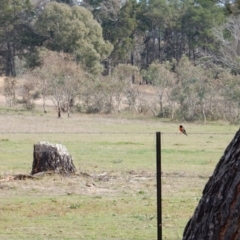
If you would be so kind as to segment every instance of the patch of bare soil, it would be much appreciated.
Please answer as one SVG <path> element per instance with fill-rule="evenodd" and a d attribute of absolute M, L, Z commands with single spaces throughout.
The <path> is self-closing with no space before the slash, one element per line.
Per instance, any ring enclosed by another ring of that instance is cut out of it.
<path fill-rule="evenodd" d="M 0 177 L 0 198 L 19 196 L 32 196 L 34 191 L 34 196 L 40 196 L 75 195 L 98 196 L 118 196 L 126 193 L 131 194 L 135 194 L 143 192 L 151 195 L 156 193 L 156 172 L 140 171 L 131 170 L 133 171 L 121 172 L 105 172 L 99 173 L 79 172 L 76 174 L 71 176 L 55 174 L 51 172 L 47 173 L 42 173 L 34 175 L 26 175 L 22 174 L 14 175 L 8 175 Z M 191 185 L 194 187 L 202 185 L 209 176 L 191 175 L 191 176 L 184 173 L 162 173 L 163 186 L 163 190 L 165 193 L 174 193 L 182 190 L 182 188 L 185 184 L 186 178 L 196 179 L 196 181 L 192 181 Z"/>
<path fill-rule="evenodd" d="M 140 191 L 153 192 L 155 191 L 156 180 L 155 173 L 145 172 L 146 171 L 139 172 L 132 171 L 122 174 L 114 172 L 105 172 L 97 174 L 95 172 L 94 174 L 83 172 L 78 173 L 72 176 L 63 176 L 55 174 L 46 174 L 35 176 L 18 174 L 20 175 L 11 175 L 5 176 L 0 179 L 0 197 L 8 197 L 16 195 L 32 195 L 32 191 L 34 191 L 34 195 L 46 195 L 50 196 L 59 195 L 99 195 L 103 196 L 110 195 L 118 195 L 124 192 L 135 193 Z M 14 187 L 15 191 L 11 191 Z"/>
<path fill-rule="evenodd" d="M 156 94 L 156 89 L 151 85 L 142 85 L 134 84 L 133 83 L 132 88 L 139 91 L 140 93 L 147 94 L 151 95 Z"/>

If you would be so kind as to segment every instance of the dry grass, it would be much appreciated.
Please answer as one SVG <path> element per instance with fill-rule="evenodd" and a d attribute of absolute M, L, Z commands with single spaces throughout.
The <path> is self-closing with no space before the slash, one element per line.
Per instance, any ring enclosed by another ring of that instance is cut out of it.
<path fill-rule="evenodd" d="M 183 229 L 198 203 L 203 188 L 224 150 L 237 131 L 237 127 L 223 123 L 205 124 L 184 124 L 188 133 L 188 137 L 178 133 L 178 123 L 168 122 L 142 116 L 141 118 L 120 116 L 84 115 L 75 114 L 70 118 L 64 117 L 59 120 L 53 110 L 46 114 L 40 112 L 28 113 L 18 110 L 9 110 L 2 108 L 0 112 L 0 151 L 0 239 L 95 239 L 99 240 L 122 239 L 134 239 L 139 240 L 156 239 L 156 208 L 155 131 L 163 131 L 162 142 L 163 239 L 172 240 L 181 239 Z M 41 141 L 48 141 L 54 143 L 62 142 L 73 157 L 74 163 L 78 170 L 77 174 L 71 177 L 52 175 L 37 179 L 13 180 L 10 176 L 20 173 L 25 174 L 31 172 L 33 144 Z"/>

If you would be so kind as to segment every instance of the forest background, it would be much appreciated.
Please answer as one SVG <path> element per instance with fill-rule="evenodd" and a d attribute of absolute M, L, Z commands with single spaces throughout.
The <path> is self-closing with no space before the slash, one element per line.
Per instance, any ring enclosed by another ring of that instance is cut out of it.
<path fill-rule="evenodd" d="M 6 102 L 10 107 L 19 104 L 29 110 L 34 109 L 36 99 L 42 99 L 43 111 L 46 111 L 46 101 L 51 100 L 58 110 L 58 118 L 64 110 L 69 114 L 74 111 L 88 113 L 106 113 L 127 111 L 169 118 L 173 120 L 199 121 L 224 120 L 233 123 L 239 123 L 240 117 L 240 57 L 240 1 L 220 0 L 138 0 L 84 0 L 80 1 L 74 0 L 53 1 L 49 0 L 2 0 L 0 11 L 0 74 L 4 76 L 4 84 L 3 91 Z"/>

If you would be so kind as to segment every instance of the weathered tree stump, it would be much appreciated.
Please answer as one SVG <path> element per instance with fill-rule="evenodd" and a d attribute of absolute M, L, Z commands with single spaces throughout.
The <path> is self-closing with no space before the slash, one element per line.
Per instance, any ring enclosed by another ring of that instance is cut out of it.
<path fill-rule="evenodd" d="M 31 174 L 35 174 L 41 172 L 49 171 L 53 171 L 57 173 L 68 174 L 73 174 L 77 171 L 73 163 L 72 157 L 69 154 L 65 146 L 64 146 L 60 144 L 51 144 L 47 142 L 41 142 L 39 143 L 34 145 L 33 161 L 32 170 Z"/>
<path fill-rule="evenodd" d="M 220 159 L 212 175 L 206 185 L 203 191 L 203 195 L 192 217 L 185 228 L 183 235 L 183 240 L 240 240 L 240 130 L 239 130 L 225 151 L 223 156 Z"/>

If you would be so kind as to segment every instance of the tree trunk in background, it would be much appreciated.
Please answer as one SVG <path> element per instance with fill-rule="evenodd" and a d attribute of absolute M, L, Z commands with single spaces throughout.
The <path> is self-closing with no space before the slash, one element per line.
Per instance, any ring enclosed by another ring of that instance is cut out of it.
<path fill-rule="evenodd" d="M 203 191 L 203 195 L 192 217 L 185 228 L 183 235 L 183 240 L 240 240 L 240 130 L 239 130 L 225 151 Z"/>
<path fill-rule="evenodd" d="M 59 100 L 57 104 L 58 118 L 61 118 L 61 108 Z"/>
<path fill-rule="evenodd" d="M 14 61 L 15 53 L 15 44 L 13 43 L 7 42 L 6 60 L 6 73 L 5 71 L 6 76 L 16 76 L 15 65 L 15 59 Z"/>
<path fill-rule="evenodd" d="M 39 172 L 49 171 L 53 171 L 57 173 L 69 174 L 73 174 L 77 171 L 73 163 L 72 157 L 69 154 L 65 146 L 64 146 L 60 144 L 51 144 L 47 142 L 41 142 L 39 143 L 34 145 L 33 161 L 32 170 L 31 174 L 35 174 Z"/>

